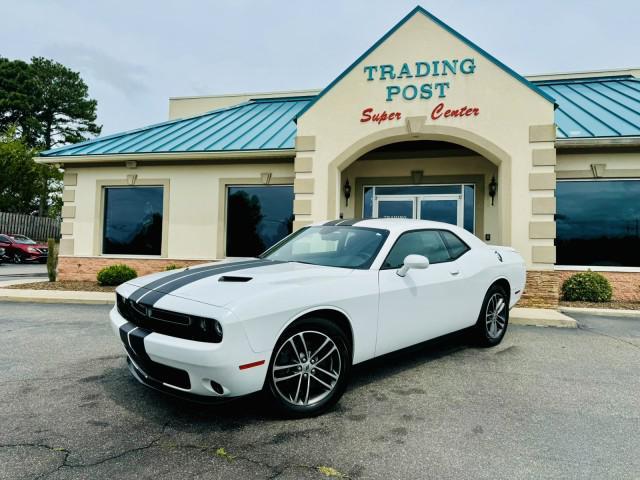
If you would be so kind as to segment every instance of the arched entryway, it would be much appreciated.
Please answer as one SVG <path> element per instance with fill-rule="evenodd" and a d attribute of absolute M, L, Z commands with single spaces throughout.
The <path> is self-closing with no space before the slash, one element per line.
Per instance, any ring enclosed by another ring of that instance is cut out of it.
<path fill-rule="evenodd" d="M 449 221 L 468 229 L 481 238 L 492 243 L 510 244 L 511 238 L 511 180 L 511 158 L 507 153 L 486 140 L 459 128 L 426 126 L 420 121 L 408 128 L 394 128 L 378 132 L 355 143 L 330 163 L 328 173 L 328 201 L 329 217 L 342 215 L 346 218 L 357 218 L 371 216 L 386 216 L 382 209 L 386 209 L 389 216 L 404 216 L 410 213 L 413 217 Z M 493 178 L 498 186 L 493 203 L 489 197 L 489 185 Z M 344 196 L 344 185 L 348 179 L 353 192 L 348 203 Z"/>

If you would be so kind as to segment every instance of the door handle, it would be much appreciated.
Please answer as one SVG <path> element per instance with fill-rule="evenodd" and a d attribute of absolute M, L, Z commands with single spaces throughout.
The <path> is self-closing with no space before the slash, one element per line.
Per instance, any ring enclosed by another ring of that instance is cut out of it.
<path fill-rule="evenodd" d="M 458 270 L 452 270 L 454 271 L 450 271 L 450 273 L 452 276 L 456 276 L 459 275 L 460 271 Z"/>

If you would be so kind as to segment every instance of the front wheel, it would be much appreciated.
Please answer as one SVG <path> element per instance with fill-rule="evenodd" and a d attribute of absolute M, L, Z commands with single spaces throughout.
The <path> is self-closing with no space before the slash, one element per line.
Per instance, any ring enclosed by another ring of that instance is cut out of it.
<path fill-rule="evenodd" d="M 324 318 L 309 318 L 301 321 L 285 331 L 276 344 L 269 368 L 265 389 L 279 411 L 288 417 L 303 417 L 319 415 L 331 407 L 340 399 L 346 387 L 348 375 L 351 367 L 351 355 L 345 333 L 334 323 Z"/>
<path fill-rule="evenodd" d="M 13 256 L 13 263 L 18 264 L 24 263 L 23 262 L 23 260 L 21 256 L 17 253 L 16 252 Z"/>
<path fill-rule="evenodd" d="M 490 347 L 498 345 L 502 341 L 507 329 L 509 317 L 509 301 L 508 296 L 504 288 L 498 285 L 492 285 L 489 289 L 485 296 L 482 306 L 475 328 L 475 337 L 480 346 Z"/>

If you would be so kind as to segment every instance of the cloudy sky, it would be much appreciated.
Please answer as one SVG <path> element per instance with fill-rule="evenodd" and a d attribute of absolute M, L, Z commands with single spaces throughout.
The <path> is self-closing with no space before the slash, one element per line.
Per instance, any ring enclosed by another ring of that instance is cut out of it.
<path fill-rule="evenodd" d="M 640 67 L 640 54 L 637 30 L 640 8 L 639 0 L 538 0 L 534 1 L 490 0 L 423 1 L 413 0 L 229 0 L 225 1 L 115 0 L 104 1 L 68 0 L 0 0 L 0 11 L 3 17 L 0 33 L 0 55 L 10 58 L 49 57 L 79 71 L 89 86 L 91 96 L 98 100 L 98 118 L 106 134 L 164 121 L 168 116 L 168 97 L 178 96 L 318 88 L 328 83 L 418 3 L 517 71 L 524 74 L 631 67 Z"/>

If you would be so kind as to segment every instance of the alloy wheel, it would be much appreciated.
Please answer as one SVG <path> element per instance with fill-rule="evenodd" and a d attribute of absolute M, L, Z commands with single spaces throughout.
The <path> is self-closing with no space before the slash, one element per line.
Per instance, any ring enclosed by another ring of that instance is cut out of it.
<path fill-rule="evenodd" d="M 497 292 L 492 295 L 487 303 L 485 314 L 485 323 L 488 336 L 493 339 L 499 338 L 502 334 L 506 326 L 506 322 L 505 309 L 506 305 L 505 298 L 502 294 Z"/>
<path fill-rule="evenodd" d="M 15 264 L 19 264 L 22 263 L 22 259 L 18 253 L 15 253 L 13 257 L 13 261 Z"/>
<path fill-rule="evenodd" d="M 334 391 L 342 373 L 342 361 L 340 351 L 334 341 L 324 333 L 316 331 L 302 331 L 292 335 L 281 345 L 276 354 L 271 373 L 276 392 L 287 403 L 298 406 L 309 406 L 317 404 L 326 398 Z"/>

